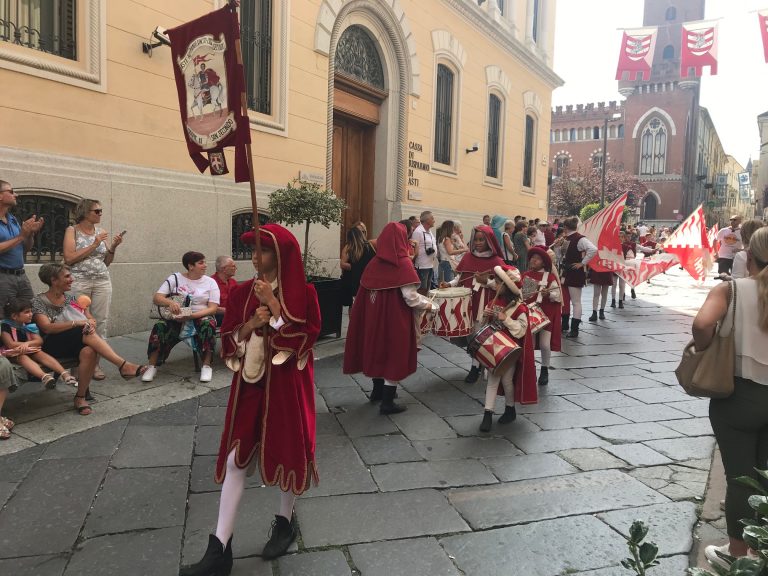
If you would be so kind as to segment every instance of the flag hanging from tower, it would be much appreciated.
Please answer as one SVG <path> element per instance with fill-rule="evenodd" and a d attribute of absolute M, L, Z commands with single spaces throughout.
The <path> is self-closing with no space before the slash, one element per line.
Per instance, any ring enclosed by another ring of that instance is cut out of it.
<path fill-rule="evenodd" d="M 657 34 L 657 27 L 642 28 L 623 31 L 622 42 L 616 76 L 616 80 L 623 80 L 625 73 L 628 75 L 627 80 L 639 80 L 640 75 L 644 81 L 650 80 Z"/>
<path fill-rule="evenodd" d="M 764 56 L 766 63 L 768 63 L 768 9 L 758 10 L 758 15 L 762 40 L 763 40 Z"/>
<path fill-rule="evenodd" d="M 702 76 L 704 66 L 709 66 L 711 75 L 717 75 L 718 33 L 718 20 L 683 23 L 682 29 L 680 74 L 682 78 L 688 77 L 690 68 L 694 68 L 694 76 Z"/>

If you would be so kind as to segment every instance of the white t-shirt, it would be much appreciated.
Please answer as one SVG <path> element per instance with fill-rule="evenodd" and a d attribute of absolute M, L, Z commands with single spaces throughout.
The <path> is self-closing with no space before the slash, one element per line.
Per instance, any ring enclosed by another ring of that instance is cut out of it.
<path fill-rule="evenodd" d="M 719 258 L 733 259 L 737 252 L 743 249 L 740 227 L 733 231 L 729 226 L 719 231 L 717 237 L 720 244 L 718 255 Z"/>
<path fill-rule="evenodd" d="M 637 227 L 637 232 L 639 237 L 641 238 L 647 235 L 649 228 L 650 227 L 643 225 L 641 225 Z"/>
<path fill-rule="evenodd" d="M 420 225 L 412 232 L 411 239 L 418 243 L 418 248 L 416 258 L 414 264 L 417 269 L 429 269 L 434 267 L 436 259 L 436 255 L 438 248 L 436 240 L 433 234 L 425 229 L 423 225 Z M 435 251 L 430 255 L 426 254 L 426 248 L 431 248 Z"/>
<path fill-rule="evenodd" d="M 189 295 L 191 299 L 191 307 L 193 312 L 197 312 L 203 310 L 213 303 L 220 304 L 220 290 L 214 279 L 208 276 L 203 276 L 196 280 L 192 280 L 179 273 L 171 275 L 160 287 L 157 292 L 164 295 L 168 295 L 172 292 L 176 292 L 183 295 Z M 178 291 L 176 288 L 178 280 Z"/>

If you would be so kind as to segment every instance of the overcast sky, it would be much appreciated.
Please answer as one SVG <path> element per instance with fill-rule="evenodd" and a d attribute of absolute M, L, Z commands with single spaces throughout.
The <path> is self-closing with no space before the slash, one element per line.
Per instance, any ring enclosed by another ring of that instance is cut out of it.
<path fill-rule="evenodd" d="M 701 102 L 710 112 L 726 153 L 732 155 L 744 166 L 750 157 L 759 158 L 759 139 L 756 116 L 768 110 L 768 66 L 764 59 L 757 14 L 750 12 L 768 7 L 768 0 L 706 0 L 706 19 L 721 18 L 719 29 L 718 75 L 709 77 L 709 68 L 705 69 L 701 89 Z M 620 28 L 642 27 L 644 0 L 558 0 L 554 68 L 566 84 L 553 92 L 553 106 L 615 100 L 621 100 L 615 77 L 621 41 Z"/>

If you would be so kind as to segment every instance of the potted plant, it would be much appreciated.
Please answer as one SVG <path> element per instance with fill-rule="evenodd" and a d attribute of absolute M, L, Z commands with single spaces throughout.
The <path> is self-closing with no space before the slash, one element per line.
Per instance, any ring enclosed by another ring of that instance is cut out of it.
<path fill-rule="evenodd" d="M 346 208 L 345 202 L 336 196 L 332 190 L 324 189 L 318 184 L 295 179 L 283 188 L 273 191 L 270 197 L 269 208 L 271 220 L 290 226 L 304 224 L 304 239 L 303 262 L 307 281 L 312 282 L 317 290 L 322 320 L 322 324 L 320 336 L 335 333 L 338 338 L 341 334 L 342 310 L 340 280 L 329 277 L 320 259 L 311 253 L 311 245 L 309 241 L 310 224 L 320 224 L 327 228 L 334 224 L 341 224 L 343 220 L 343 212 Z"/>

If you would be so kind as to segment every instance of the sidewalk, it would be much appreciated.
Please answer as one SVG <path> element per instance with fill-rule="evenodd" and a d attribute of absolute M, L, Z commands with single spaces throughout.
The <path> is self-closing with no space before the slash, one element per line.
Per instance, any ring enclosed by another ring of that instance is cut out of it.
<path fill-rule="evenodd" d="M 297 501 L 300 537 L 291 554 L 271 564 L 258 558 L 278 502 L 278 490 L 262 487 L 258 478 L 250 479 L 234 537 L 235 574 L 408 576 L 431 575 L 619 576 L 629 574 L 618 563 L 629 554 L 623 536 L 636 517 L 651 525 L 650 539 L 659 544 L 662 563 L 649 576 L 682 576 L 694 544 L 692 534 L 704 496 L 714 443 L 707 415 L 708 402 L 685 396 L 671 374 L 690 333 L 691 319 L 709 288 L 697 288 L 676 269 L 637 290 L 639 300 L 628 300 L 626 310 L 607 309 L 608 320 L 582 324 L 582 335 L 553 358 L 550 385 L 542 389 L 538 405 L 520 407 L 517 422 L 479 434 L 485 383 L 463 384 L 470 357 L 446 341 L 426 337 L 417 373 L 404 382 L 399 396 L 410 408 L 403 414 L 383 418 L 365 397 L 371 381 L 341 374 L 341 358 L 327 352 L 339 342 L 321 344 L 316 369 L 318 424 L 317 455 L 321 484 Z M 91 417 L 79 417 L 70 409 L 71 391 L 26 393 L 9 405 L 9 416 L 19 419 L 16 452 L 0 459 L 0 573 L 45 575 L 174 575 L 180 564 L 198 559 L 215 524 L 219 492 L 211 477 L 228 393 L 229 374 L 218 368 L 209 387 L 195 381 L 191 360 L 182 349 L 151 386 L 114 381 L 94 387 L 100 398 Z M 114 340 L 117 348 L 132 358 L 142 358 L 146 340 L 141 334 Z M 66 404 L 47 399 L 65 395 Z"/>

